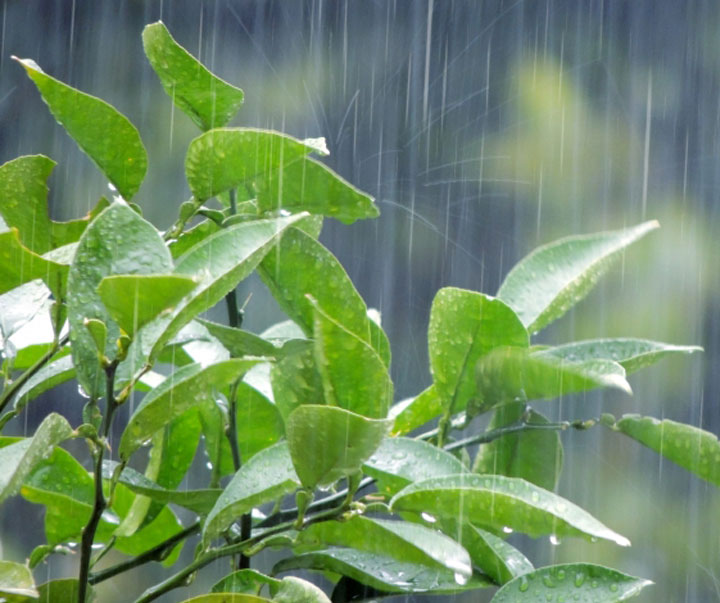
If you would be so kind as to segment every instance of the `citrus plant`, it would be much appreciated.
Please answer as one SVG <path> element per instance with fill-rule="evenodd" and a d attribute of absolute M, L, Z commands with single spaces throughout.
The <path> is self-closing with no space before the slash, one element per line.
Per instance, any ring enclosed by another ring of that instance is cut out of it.
<path fill-rule="evenodd" d="M 699 349 L 630 338 L 583 341 L 555 346 L 534 346 L 530 338 L 583 298 L 626 248 L 657 227 L 655 221 L 612 232 L 568 237 L 535 250 L 511 270 L 495 296 L 447 286 L 436 294 L 430 313 L 428 335 L 432 385 L 413 398 L 395 403 L 390 375 L 390 347 L 375 310 L 367 308 L 339 261 L 317 240 L 325 217 L 348 223 L 380 214 L 374 202 L 319 161 L 328 152 L 323 139 L 300 140 L 276 131 L 224 127 L 242 105 L 244 92 L 213 75 L 173 39 L 161 22 L 143 32 L 144 51 L 167 93 L 203 132 L 189 144 L 184 167 L 192 197 L 180 205 L 177 221 L 163 233 L 145 219 L 133 201 L 148 168 L 146 152 L 136 128 L 110 105 L 52 78 L 30 59 L 18 59 L 56 119 L 109 180 L 115 193 L 81 219 L 58 223 L 48 217 L 46 183 L 55 161 L 41 155 L 20 157 L 0 166 L 0 300 L 3 388 L 0 397 L 0 424 L 4 427 L 44 391 L 76 379 L 83 423 L 73 426 L 60 414 L 48 413 L 30 437 L 0 436 L 0 502 L 17 495 L 44 507 L 45 544 L 34 549 L 24 564 L 0 561 L 0 597 L 14 601 L 88 601 L 95 585 L 155 561 L 173 569 L 136 600 L 145 603 L 188 583 L 209 563 L 232 561 L 232 571 L 195 602 L 330 601 L 320 588 L 287 572 L 316 569 L 331 578 L 333 602 L 402 593 L 450 594 L 499 586 L 493 602 L 555 600 L 622 601 L 651 583 L 610 568 L 581 562 L 537 568 L 507 540 L 507 533 L 605 540 L 628 547 L 629 539 L 555 492 L 562 461 L 561 431 L 601 425 L 642 443 L 713 484 L 720 484 L 720 445 L 714 435 L 689 425 L 635 415 L 551 422 L 528 403 L 607 386 L 630 394 L 627 375 L 667 357 Z M 235 288 L 255 270 L 289 318 L 258 335 L 243 329 Z M 32 572 L 52 556 L 77 547 L 77 577 L 36 585 Z M 271 546 L 288 552 L 267 574 L 250 568 L 253 555 Z M 27 343 L 22 326 L 47 324 L 47 343 Z M 227 306 L 228 325 L 202 319 L 203 313 L 221 302 Z M 119 440 L 110 438 L 117 409 L 132 406 Z M 205 454 L 205 476 L 183 482 L 197 454 Z M 77 458 L 61 445 L 72 438 L 86 441 L 88 453 Z M 188 540 L 197 543 L 190 563 L 178 564 L 179 551 Z M 478 417 L 490 418 L 488 427 L 461 432 Z M 103 559 L 111 549 L 128 557 L 115 565 Z M 176 509 L 185 508 L 196 519 L 180 522 Z"/>

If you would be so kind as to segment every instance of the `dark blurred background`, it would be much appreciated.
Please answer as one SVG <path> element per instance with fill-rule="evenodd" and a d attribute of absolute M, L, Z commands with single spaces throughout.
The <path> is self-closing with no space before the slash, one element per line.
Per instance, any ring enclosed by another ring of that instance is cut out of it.
<path fill-rule="evenodd" d="M 245 89 L 246 103 L 233 124 L 279 129 L 301 138 L 325 136 L 331 153 L 326 163 L 377 199 L 381 218 L 349 227 L 327 220 L 321 240 L 339 257 L 370 306 L 380 309 L 393 349 L 393 373 L 398 399 L 415 394 L 428 384 L 426 328 L 431 301 L 438 287 L 452 285 L 494 293 L 512 264 L 536 246 L 567 234 L 618 228 L 656 217 L 663 227 L 633 248 L 587 300 L 536 339 L 542 342 L 623 335 L 705 346 L 705 355 L 665 362 L 631 379 L 636 397 L 597 393 L 537 405 L 553 418 L 595 417 L 601 412 L 634 412 L 676 419 L 720 433 L 720 79 L 720 4 L 713 0 L 437 0 L 395 1 L 7 0 L 2 3 L 0 49 L 0 162 L 28 153 L 45 153 L 59 162 L 51 179 L 51 215 L 58 220 L 85 214 L 107 190 L 107 183 L 48 113 L 34 87 L 10 55 L 35 59 L 47 73 L 111 103 L 136 123 L 150 155 L 150 172 L 136 200 L 158 228 L 168 227 L 189 191 L 181 168 L 187 143 L 199 133 L 189 119 L 169 102 L 144 56 L 140 36 L 145 24 L 162 19 L 179 42 L 221 77 Z M 536 565 L 579 559 L 606 564 L 656 581 L 637 601 L 698 602 L 720 600 L 720 496 L 717 490 L 615 434 L 596 431 L 563 434 L 567 460 L 558 491 L 634 541 L 631 549 L 569 540 L 559 545 L 513 537 Z M 0 537 L 5 558 L 20 560 L 42 539 L 42 508 L 16 501 L 3 507 Z M 244 325 L 258 332 L 281 317 L 259 280 L 241 284 L 242 300 L 252 291 Z M 163 574 L 157 567 L 116 579 L 101 590 L 101 601 L 128 601 Z M 25 430 L 52 404 L 78 418 L 83 402 L 71 388 L 57 388 L 29 409 Z M 202 572 L 195 587 L 162 600 L 178 601 L 219 579 L 228 567 L 223 562 Z M 55 557 L 37 573 L 58 576 L 74 573 L 75 559 Z"/>

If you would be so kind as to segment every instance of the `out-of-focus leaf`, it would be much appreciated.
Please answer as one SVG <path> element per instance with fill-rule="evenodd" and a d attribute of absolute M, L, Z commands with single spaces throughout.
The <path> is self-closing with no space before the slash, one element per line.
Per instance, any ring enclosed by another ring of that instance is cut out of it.
<path fill-rule="evenodd" d="M 262 360 L 256 359 L 232 359 L 205 367 L 199 364 L 188 365 L 177 370 L 158 386 L 147 394 L 130 419 L 121 439 L 118 451 L 121 458 L 126 459 L 146 441 L 165 425 L 188 410 L 214 387 L 221 388 L 226 386 L 238 379 L 253 366 Z"/>
<path fill-rule="evenodd" d="M 0 503 L 17 493 L 25 479 L 37 464 L 51 455 L 55 446 L 73 435 L 72 429 L 64 417 L 55 413 L 51 413 L 44 419 L 31 438 L 24 438 L 10 445 L 0 448 L 0 466 L 3 470 L 0 474 Z"/>
<path fill-rule="evenodd" d="M 227 593 L 214 593 L 212 594 L 201 595 L 183 601 L 183 603 L 266 603 L 270 601 L 269 599 L 247 594 Z"/>
<path fill-rule="evenodd" d="M 456 577 L 454 572 L 437 566 L 432 567 L 404 561 L 400 561 L 388 556 L 345 548 L 334 548 L 298 555 L 282 560 L 275 565 L 273 572 L 277 573 L 294 569 L 312 569 L 322 571 L 331 571 L 344 575 L 381 591 L 392 593 L 431 592 L 435 594 L 451 594 L 469 590 L 491 586 L 491 582 L 480 575 L 474 575 L 468 580 L 462 576 Z"/>
<path fill-rule="evenodd" d="M 104 277 L 116 274 L 143 274 L 166 273 L 172 271 L 172 259 L 157 230 L 123 202 L 116 202 L 102 212 L 88 227 L 81 238 L 68 277 L 68 297 L 67 302 L 73 358 L 78 380 L 88 395 L 97 398 L 105 394 L 105 373 L 99 360 L 97 348 L 84 323 L 86 319 L 97 319 L 106 324 L 107 332 L 104 355 L 113 360 L 118 354 L 117 340 L 120 335 L 120 329 L 108 312 L 97 289 Z"/>
<path fill-rule="evenodd" d="M 185 49 L 176 42 L 161 21 L 145 26 L 142 36 L 145 53 L 167 93 L 176 105 L 181 109 L 203 130 L 225 125 L 236 113 L 242 104 L 244 97 L 242 90 L 231 85 L 217 77 L 208 70 Z"/>
<path fill-rule="evenodd" d="M 19 286 L 41 278 L 57 298 L 63 298 L 63 286 L 68 270 L 68 266 L 45 258 L 31 251 L 21 243 L 17 229 L 13 228 L 0 233 L 0 294 L 4 294 Z"/>
<path fill-rule="evenodd" d="M 320 588 L 309 582 L 300 578 L 292 576 L 288 576 L 279 581 L 279 584 L 271 584 L 272 600 L 275 603 L 331 603 L 331 601 Z"/>
<path fill-rule="evenodd" d="M 215 584 L 210 591 L 213 593 L 237 593 L 258 595 L 262 587 L 266 585 L 279 585 L 281 581 L 265 575 L 255 570 L 249 569 L 242 569 L 234 572 L 226 576 Z"/>
<path fill-rule="evenodd" d="M 32 574 L 29 568 L 25 565 L 8 561 L 0 561 L 0 594 L 4 599 L 6 596 L 8 601 L 18 601 L 26 597 L 35 600 L 39 597 Z"/>
<path fill-rule="evenodd" d="M 563 460 L 563 450 L 558 431 L 552 430 L 529 430 L 504 435 L 480 447 L 473 468 L 476 473 L 497 474 L 524 479 L 548 490 L 554 490 L 561 472 Z M 497 408 L 488 427 L 488 431 L 510 425 L 520 420 L 525 412 L 525 405 L 521 403 L 508 403 Z M 531 409 L 526 418 L 526 422 L 536 424 L 547 424 L 548 420 L 542 415 Z"/>
<path fill-rule="evenodd" d="M 557 495 L 520 479 L 496 475 L 461 474 L 432 478 L 411 484 L 395 495 L 390 504 L 394 512 L 411 511 L 449 519 L 460 517 L 478 525 L 496 529 L 506 527 L 535 537 L 545 534 L 553 534 L 557 537 L 570 536 L 605 539 L 627 547 L 631 543 L 624 537 L 614 532 L 581 508 Z"/>
<path fill-rule="evenodd" d="M 50 581 L 38 586 L 39 599 L 35 603 L 56 603 L 77 601 L 79 588 L 78 580 L 74 578 L 65 578 Z M 96 601 L 95 594 L 92 587 L 88 585 L 86 599 L 88 603 Z"/>
<path fill-rule="evenodd" d="M 645 587 L 652 584 L 651 581 L 627 575 L 616 570 L 598 565 L 582 563 L 548 566 L 532 572 L 518 577 L 504 585 L 493 597 L 492 603 L 535 603 L 564 600 L 569 601 L 580 600 L 590 603 L 613 603 L 626 600 L 635 596 Z"/>
<path fill-rule="evenodd" d="M 439 290 L 433 302 L 428 330 L 429 354 L 435 388 L 442 401 L 443 408 L 449 408 L 452 413 L 463 411 L 470 400 L 477 396 L 477 386 L 475 376 L 475 365 L 480 357 L 501 346 L 527 347 L 530 343 L 527 332 L 517 316 L 503 301 L 479 293 L 451 287 Z"/>
<path fill-rule="evenodd" d="M 109 314 L 122 329 L 131 336 L 141 328 L 162 313 L 169 310 L 191 291 L 197 284 L 192 277 L 174 274 L 127 274 L 105 276 L 98 286 L 98 293 Z"/>
<path fill-rule="evenodd" d="M 44 366 L 36 373 L 26 381 L 18 391 L 14 399 L 14 406 L 15 410 L 20 410 L 29 402 L 51 388 L 66 382 L 75 377 L 76 372 L 70 355 L 64 355 L 59 358 L 53 360 Z"/>
<path fill-rule="evenodd" d="M 147 168 L 147 155 L 137 130 L 128 119 L 106 102 L 75 89 L 44 73 L 33 60 L 14 58 L 24 67 L 29 77 L 33 80 L 53 115 L 80 147 L 95 163 L 126 200 L 130 200 L 138 190 L 144 178 Z"/>
<path fill-rule="evenodd" d="M 392 421 L 385 419 L 371 419 L 338 407 L 325 405 L 303 405 L 294 410 L 287 419 L 286 430 L 288 444 L 293 464 L 302 484 L 308 489 L 331 484 L 342 477 L 358 472 L 363 464 L 376 450 L 391 428 Z"/>
<path fill-rule="evenodd" d="M 410 432 L 442 414 L 443 410 L 442 400 L 433 384 L 416 396 L 399 402 L 392 406 L 389 410 L 389 416 L 395 420 L 392 432 L 393 435 L 403 435 Z"/>
<path fill-rule="evenodd" d="M 545 349 L 536 353 L 539 357 L 548 355 L 561 358 L 567 362 L 578 363 L 598 359 L 605 359 L 615 361 L 623 367 L 628 375 L 651 365 L 668 356 L 689 354 L 703 350 L 698 346 L 684 346 L 669 344 L 647 340 L 630 338 L 616 338 L 614 339 L 602 339 L 581 341 Z"/>
<path fill-rule="evenodd" d="M 433 445 L 423 441 L 400 437 L 385 438 L 376 451 L 365 463 L 363 468 L 364 472 L 380 481 L 384 487 L 387 493 L 394 494 L 410 483 L 434 477 L 465 472 L 464 466 L 456 457 Z"/>
<path fill-rule="evenodd" d="M 571 307 L 585 297 L 625 248 L 660 226 L 656 221 L 649 221 L 628 229 L 567 237 L 537 248 L 517 264 L 506 277 L 496 295 L 513 308 L 530 333 L 536 332 L 564 314 Z"/>
<path fill-rule="evenodd" d="M 287 442 L 281 442 L 259 452 L 241 467 L 220 496 L 204 522 L 202 534 L 204 543 L 208 543 L 223 532 L 235 519 L 248 512 L 254 507 L 266 502 L 274 500 L 296 489 L 300 484 L 291 462 Z"/>

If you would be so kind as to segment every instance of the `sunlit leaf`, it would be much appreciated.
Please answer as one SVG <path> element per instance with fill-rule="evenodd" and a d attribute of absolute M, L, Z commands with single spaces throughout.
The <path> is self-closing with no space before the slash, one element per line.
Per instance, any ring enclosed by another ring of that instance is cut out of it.
<path fill-rule="evenodd" d="M 36 85 L 54 117 L 87 155 L 91 158 L 124 198 L 129 201 L 138 190 L 147 170 L 147 155 L 137 130 L 128 119 L 106 102 L 77 90 L 44 73 L 33 60 L 14 58 L 24 67 L 28 75 Z"/>
<path fill-rule="evenodd" d="M 498 291 L 498 297 L 512 307 L 530 332 L 536 332 L 564 314 L 571 307 L 585 297 L 625 248 L 660 226 L 656 221 L 650 221 L 628 229 L 567 237 L 540 247 L 520 261 L 506 277 Z"/>
<path fill-rule="evenodd" d="M 395 435 L 403 435 L 410 432 L 442 414 L 443 410 L 442 400 L 434 384 L 416 396 L 397 403 L 389 409 L 389 416 L 395 420 L 392 432 Z"/>
<path fill-rule="evenodd" d="M 176 42 L 162 22 L 157 22 L 146 26 L 142 35 L 145 52 L 163 87 L 176 105 L 180 108 L 203 130 L 224 125 L 234 116 L 242 104 L 244 96 L 241 90 L 227 83 L 214 75 L 181 46 Z"/>
<path fill-rule="evenodd" d="M 39 597 L 30 569 L 25 565 L 8 561 L 0 561 L 0 597 L 4 598 L 7 597 L 9 601 L 19 601 L 21 598 L 28 597 L 35 600 Z"/>
<path fill-rule="evenodd" d="M 626 600 L 633 597 L 652 582 L 648 580 L 633 577 L 603 566 L 583 563 L 548 566 L 518 577 L 504 585 L 493 597 L 492 603 L 543 603 L 563 600 L 570 601 L 581 600 L 588 603 L 613 603 Z"/>

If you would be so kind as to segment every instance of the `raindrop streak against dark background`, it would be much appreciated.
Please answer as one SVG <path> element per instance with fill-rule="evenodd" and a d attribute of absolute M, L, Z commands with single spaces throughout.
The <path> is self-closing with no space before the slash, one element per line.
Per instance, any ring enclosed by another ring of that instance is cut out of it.
<path fill-rule="evenodd" d="M 34 58 L 49 74 L 110 102 L 137 124 L 150 155 L 150 172 L 136 200 L 159 228 L 170 226 L 178 205 L 190 195 L 181 169 L 185 148 L 197 131 L 188 118 L 172 107 L 143 54 L 140 36 L 143 26 L 161 17 L 177 40 L 223 78 L 245 89 L 246 103 L 233 124 L 274 128 L 301 137 L 327 136 L 330 166 L 376 198 L 383 216 L 351 227 L 327 221 L 321 240 L 340 258 L 369 305 L 380 309 L 393 346 L 393 376 L 399 398 L 415 394 L 429 382 L 425 331 L 432 297 L 439 287 L 453 285 L 493 293 L 512 264 L 535 246 L 566 234 L 616 228 L 657 217 L 663 228 L 633 248 L 590 297 L 538 339 L 544 342 L 627 335 L 705 346 L 705 356 L 669 361 L 632 379 L 635 397 L 595 393 L 537 405 L 554 418 L 598 416 L 599 412 L 635 412 L 686 421 L 720 433 L 720 324 L 720 170 L 720 6 L 714 1 L 637 0 L 633 1 L 293 1 L 265 2 L 9 0 L 2 4 L 0 48 L 0 162 L 22 154 L 45 153 L 59 162 L 50 182 L 51 216 L 66 219 L 85 213 L 106 190 L 106 182 L 49 115 L 32 84 L 9 55 Z M 617 435 L 596 431 L 563 435 L 567 457 L 559 491 L 632 540 L 632 549 L 569 540 L 554 548 L 545 541 L 515 540 L 537 566 L 573 559 L 603 563 L 658 583 L 637 601 L 720 601 L 720 497 L 715 489 Z M 6 558 L 23 559 L 41 537 L 41 508 L 15 502 L 2 510 L 2 544 Z M 238 289 L 243 300 L 251 290 L 246 326 L 258 331 L 280 318 L 267 293 L 252 278 Z M 65 387 L 35 403 L 29 426 L 53 403 L 77 419 L 83 402 Z M 121 579 L 104 591 L 103 601 L 123 601 L 152 582 L 153 574 L 142 573 Z M 75 562 L 53 557 L 47 572 L 66 575 Z M 199 584 L 211 584 L 227 566 L 222 563 L 201 573 Z"/>

